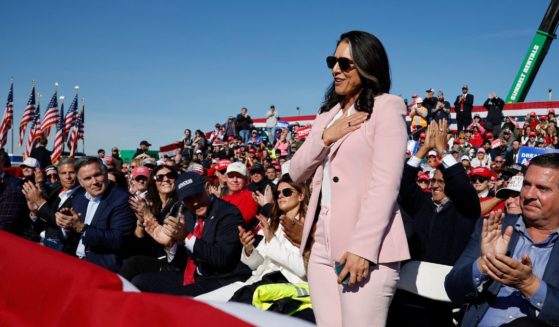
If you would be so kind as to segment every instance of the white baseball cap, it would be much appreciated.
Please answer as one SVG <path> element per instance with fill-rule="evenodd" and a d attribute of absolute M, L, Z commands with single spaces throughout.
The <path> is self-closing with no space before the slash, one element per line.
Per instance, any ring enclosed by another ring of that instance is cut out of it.
<path fill-rule="evenodd" d="M 243 163 L 239 162 L 233 162 L 227 166 L 226 174 L 228 174 L 232 172 L 236 172 L 244 176 L 247 176 L 247 171 L 246 167 Z"/>
<path fill-rule="evenodd" d="M 27 157 L 23 162 L 21 165 L 21 166 L 25 166 L 31 168 L 39 168 L 40 166 L 38 160 L 32 157 Z"/>
<path fill-rule="evenodd" d="M 519 175 L 511 177 L 507 186 L 498 190 L 496 193 L 496 197 L 502 199 L 504 199 L 514 195 L 518 195 L 520 193 L 523 183 L 523 176 L 517 176 Z"/>

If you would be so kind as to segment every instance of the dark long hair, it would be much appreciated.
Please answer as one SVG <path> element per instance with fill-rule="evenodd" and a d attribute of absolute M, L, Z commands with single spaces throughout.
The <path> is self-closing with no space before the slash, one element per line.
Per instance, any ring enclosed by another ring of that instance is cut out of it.
<path fill-rule="evenodd" d="M 154 216 L 158 216 L 162 209 L 162 202 L 158 192 L 155 177 L 158 172 L 163 169 L 167 169 L 171 171 L 175 176 L 179 176 L 176 168 L 169 166 L 164 165 L 160 165 L 151 171 L 149 179 L 148 178 L 146 200 L 152 203 L 151 211 Z M 176 191 L 173 191 L 171 197 L 174 197 Z"/>
<path fill-rule="evenodd" d="M 374 105 L 374 97 L 389 92 L 391 86 L 390 69 L 387 55 L 383 45 L 378 38 L 369 33 L 361 31 L 351 31 L 341 35 L 336 47 L 342 42 L 347 42 L 349 45 L 354 64 L 362 81 L 362 87 L 361 92 L 355 103 L 355 110 L 368 113 L 370 118 Z M 336 94 L 333 81 L 326 92 L 322 105 L 320 109 L 320 113 L 326 112 L 343 100 L 344 96 Z"/>
<path fill-rule="evenodd" d="M 296 183 L 290 179 L 289 174 L 284 174 L 278 182 L 277 187 L 282 183 L 287 183 L 299 193 L 304 195 L 303 201 L 299 204 L 299 213 L 298 211 L 300 217 L 305 217 L 308 205 L 309 197 L 309 191 L 307 187 L 304 183 Z M 271 230 L 275 233 L 278 228 L 280 221 L 280 217 L 283 213 L 279 207 L 278 203 L 276 198 L 274 202 L 270 216 L 269 222 Z"/>

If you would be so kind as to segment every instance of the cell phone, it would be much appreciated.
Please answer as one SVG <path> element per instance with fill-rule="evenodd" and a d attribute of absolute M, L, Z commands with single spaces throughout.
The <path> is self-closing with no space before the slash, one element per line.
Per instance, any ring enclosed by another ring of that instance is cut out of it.
<path fill-rule="evenodd" d="M 338 275 L 339 276 L 342 271 L 343 270 L 345 266 L 345 261 L 343 264 L 335 263 L 335 269 L 336 275 Z M 349 271 L 346 276 L 342 282 L 343 285 L 348 285 L 349 283 L 350 275 Z"/>

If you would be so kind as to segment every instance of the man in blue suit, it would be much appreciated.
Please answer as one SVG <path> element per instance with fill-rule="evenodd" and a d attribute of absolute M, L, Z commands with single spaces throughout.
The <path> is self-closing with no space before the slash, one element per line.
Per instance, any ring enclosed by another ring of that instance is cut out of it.
<path fill-rule="evenodd" d="M 65 245 L 65 251 L 117 273 L 127 252 L 126 246 L 135 226 L 136 219 L 128 203 L 129 193 L 108 180 L 106 168 L 98 158 L 88 157 L 78 161 L 75 167 L 80 185 L 83 187 L 84 191 L 74 197 L 71 208 L 64 208 L 55 214 L 57 223 L 62 229 L 62 241 Z"/>
<path fill-rule="evenodd" d="M 559 153 L 542 155 L 532 159 L 526 173 L 520 195 L 521 215 L 509 215 L 504 218 L 502 213 L 491 213 L 488 219 L 480 220 L 470 242 L 450 273 L 446 276 L 445 287 L 451 300 L 458 304 L 467 304 L 462 326 L 536 326 L 559 325 L 559 170 Z"/>

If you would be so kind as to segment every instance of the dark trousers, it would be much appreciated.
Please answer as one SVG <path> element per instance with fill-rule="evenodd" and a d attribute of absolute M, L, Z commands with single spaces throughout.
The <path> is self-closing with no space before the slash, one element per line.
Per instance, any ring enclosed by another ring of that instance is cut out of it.
<path fill-rule="evenodd" d="M 130 281 L 135 277 L 140 274 L 152 272 L 171 271 L 177 271 L 181 270 L 167 263 L 166 259 L 162 260 L 153 257 L 141 255 L 136 255 L 138 256 L 133 256 L 125 260 L 119 272 L 120 275 Z"/>
<path fill-rule="evenodd" d="M 450 303 L 432 300 L 420 296 L 403 290 L 397 290 L 390 306 L 386 326 L 391 327 L 409 326 L 426 327 L 444 327 L 453 326 L 452 319 L 452 307 Z"/>
<path fill-rule="evenodd" d="M 457 130 L 460 131 L 465 130 L 472 122 L 472 118 L 470 117 L 459 115 L 457 115 L 456 118 L 457 126 Z"/>
<path fill-rule="evenodd" d="M 175 295 L 184 295 L 194 297 L 211 291 L 234 282 L 239 279 L 223 279 L 212 277 L 196 277 L 194 284 L 183 286 L 183 272 L 168 272 L 159 272 L 145 273 L 138 275 L 131 280 L 132 284 L 142 291 L 146 292 L 170 294 Z"/>

